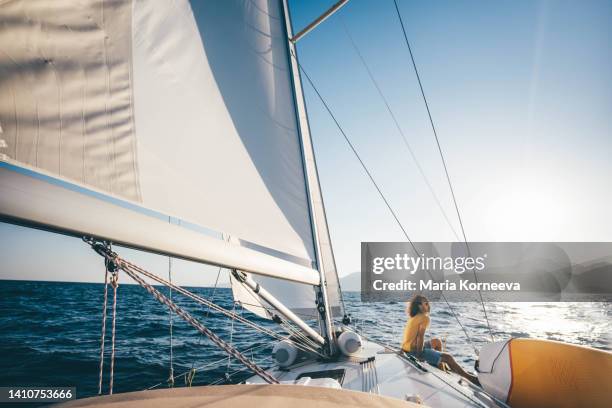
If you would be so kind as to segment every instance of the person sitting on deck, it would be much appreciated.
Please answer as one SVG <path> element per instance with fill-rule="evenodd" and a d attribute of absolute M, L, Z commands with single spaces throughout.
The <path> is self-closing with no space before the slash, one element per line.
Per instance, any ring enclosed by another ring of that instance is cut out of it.
<path fill-rule="evenodd" d="M 430 323 L 429 312 L 430 314 L 430 307 L 428 299 L 422 295 L 415 295 L 408 305 L 406 311 L 409 316 L 406 326 L 405 326 L 401 348 L 406 353 L 413 356 L 422 361 L 423 360 L 436 367 L 441 368 L 443 363 L 448 365 L 452 371 L 464 377 L 477 385 L 480 385 L 477 377 L 466 372 L 455 360 L 450 354 L 441 351 L 441 341 L 435 338 L 430 341 L 425 341 L 425 333 Z"/>

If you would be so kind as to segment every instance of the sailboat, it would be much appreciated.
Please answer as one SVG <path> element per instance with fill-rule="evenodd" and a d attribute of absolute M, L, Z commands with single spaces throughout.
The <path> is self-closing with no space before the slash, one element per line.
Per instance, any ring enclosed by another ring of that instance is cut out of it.
<path fill-rule="evenodd" d="M 508 344 L 493 343 L 489 364 L 482 360 L 484 389 L 454 374 L 410 358 L 394 347 L 372 341 L 354 331 L 345 312 L 326 217 L 302 87 L 295 43 L 347 3 L 341 0 L 294 36 L 287 0 L 178 1 L 131 1 L 57 0 L 53 2 L 0 1 L 0 212 L 2 221 L 82 238 L 105 260 L 107 287 L 119 273 L 126 273 L 177 314 L 254 372 L 243 384 L 208 387 L 177 388 L 96 397 L 71 402 L 68 406 L 245 406 L 250 404 L 310 406 L 358 406 L 507 407 L 511 392 L 498 385 L 509 377 L 495 369 L 498 356 L 509 351 Z M 261 317 L 293 325 L 293 333 L 274 345 L 275 366 L 263 369 L 238 352 L 148 283 L 145 276 L 189 296 L 188 292 L 135 266 L 114 251 L 118 245 L 230 269 L 234 300 Z M 304 316 L 315 316 L 319 327 L 308 325 Z"/>

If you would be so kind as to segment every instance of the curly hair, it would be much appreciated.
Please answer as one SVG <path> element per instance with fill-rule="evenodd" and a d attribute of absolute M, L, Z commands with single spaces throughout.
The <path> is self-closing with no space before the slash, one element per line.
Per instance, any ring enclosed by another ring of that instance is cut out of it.
<path fill-rule="evenodd" d="M 427 298 L 425 296 L 416 294 L 410 301 L 407 306 L 406 310 L 410 317 L 413 317 L 417 315 L 420 311 L 419 307 L 422 303 L 427 302 L 429 302 Z"/>

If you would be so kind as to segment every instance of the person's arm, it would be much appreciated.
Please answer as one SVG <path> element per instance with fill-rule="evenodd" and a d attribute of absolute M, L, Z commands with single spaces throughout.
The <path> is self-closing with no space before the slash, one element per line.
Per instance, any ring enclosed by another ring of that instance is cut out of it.
<path fill-rule="evenodd" d="M 423 323 L 419 325 L 416 338 L 416 351 L 417 355 L 421 355 L 422 352 L 424 347 L 424 341 L 426 328 L 426 324 Z"/>
<path fill-rule="evenodd" d="M 426 317 L 423 322 L 420 323 L 418 327 L 416 339 L 416 353 L 420 356 L 424 348 L 425 338 L 425 333 L 427 328 L 429 324 L 429 317 L 426 316 Z"/>

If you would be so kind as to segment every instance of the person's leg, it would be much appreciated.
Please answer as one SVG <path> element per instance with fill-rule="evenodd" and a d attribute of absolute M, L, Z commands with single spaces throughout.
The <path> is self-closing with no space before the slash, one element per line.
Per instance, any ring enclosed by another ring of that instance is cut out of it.
<path fill-rule="evenodd" d="M 450 354 L 446 353 L 441 353 L 441 363 L 446 363 L 450 367 L 452 371 L 464 377 L 469 380 L 473 383 L 480 386 L 479 381 L 477 377 L 466 372 L 455 360 Z"/>

